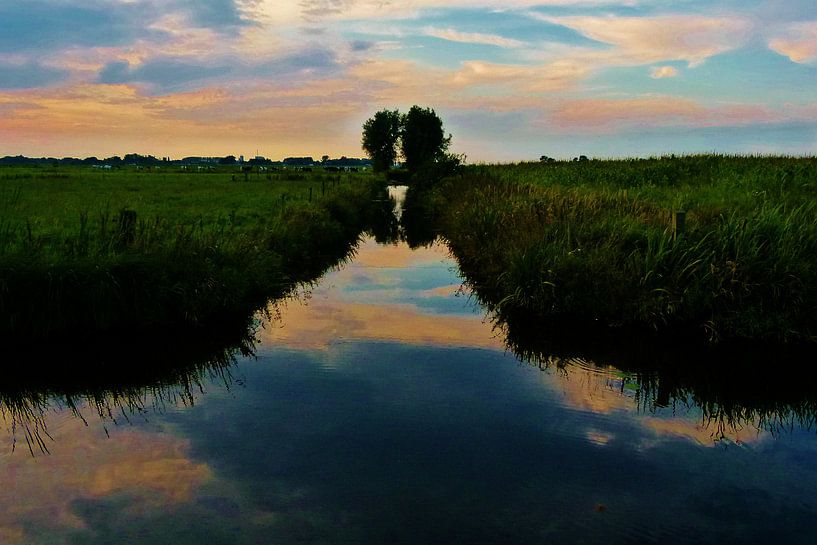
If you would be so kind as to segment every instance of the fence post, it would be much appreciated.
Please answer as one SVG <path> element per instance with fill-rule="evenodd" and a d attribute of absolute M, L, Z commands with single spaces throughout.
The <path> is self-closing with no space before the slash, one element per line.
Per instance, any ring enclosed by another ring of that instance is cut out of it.
<path fill-rule="evenodd" d="M 685 229 L 685 224 L 686 212 L 684 211 L 678 210 L 672 213 L 672 219 L 673 237 L 676 241 L 682 234 L 683 236 Z"/>

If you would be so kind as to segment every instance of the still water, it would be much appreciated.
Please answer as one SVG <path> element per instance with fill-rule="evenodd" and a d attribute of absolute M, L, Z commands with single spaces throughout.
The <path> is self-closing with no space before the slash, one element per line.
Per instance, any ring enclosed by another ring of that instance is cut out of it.
<path fill-rule="evenodd" d="M 512 355 L 463 285 L 454 262 L 441 243 L 413 251 L 403 244 L 380 245 L 365 238 L 351 261 L 291 299 L 275 306 L 257 332 L 256 357 L 241 358 L 229 369 L 203 375 L 191 384 L 149 389 L 135 396 L 80 402 L 74 408 L 46 396 L 22 406 L 4 402 L 3 417 L 8 429 L 0 458 L 0 544 L 205 544 L 374 543 L 381 544 L 594 543 L 817 543 L 817 436 L 803 420 L 782 415 L 774 427 L 755 420 L 753 413 L 727 422 L 710 416 L 690 398 L 666 404 L 649 403 L 634 378 L 610 365 L 575 359 L 550 366 L 525 364 Z M 24 442 L 26 424 L 42 444 Z"/>

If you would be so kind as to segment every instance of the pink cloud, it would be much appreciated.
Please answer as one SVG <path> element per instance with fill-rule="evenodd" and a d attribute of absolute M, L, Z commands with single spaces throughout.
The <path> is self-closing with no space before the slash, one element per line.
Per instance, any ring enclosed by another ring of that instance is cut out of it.
<path fill-rule="evenodd" d="M 786 27 L 781 35 L 770 39 L 769 44 L 770 49 L 788 58 L 795 63 L 812 63 L 817 61 L 817 21 L 810 21 L 792 24 Z"/>

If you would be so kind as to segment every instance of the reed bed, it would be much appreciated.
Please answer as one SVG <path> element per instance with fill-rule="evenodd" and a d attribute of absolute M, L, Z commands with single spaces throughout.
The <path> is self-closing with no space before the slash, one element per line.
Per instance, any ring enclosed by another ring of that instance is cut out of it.
<path fill-rule="evenodd" d="M 448 179 L 436 189 L 437 211 L 444 233 L 463 270 L 492 309 L 499 314 L 524 313 L 549 320 L 663 331 L 693 331 L 715 341 L 726 338 L 762 339 L 789 342 L 817 340 L 817 259 L 817 161 L 811 159 L 705 156 L 645 160 L 601 161 L 470 167 L 461 177 Z M 686 227 L 680 232 L 673 229 L 670 216 L 680 209 L 686 213 Z"/>

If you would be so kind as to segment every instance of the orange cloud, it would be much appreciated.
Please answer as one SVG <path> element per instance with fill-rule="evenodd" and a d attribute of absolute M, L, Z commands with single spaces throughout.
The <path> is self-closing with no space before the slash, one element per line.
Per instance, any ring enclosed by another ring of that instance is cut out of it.
<path fill-rule="evenodd" d="M 657 96 L 648 96 L 629 99 L 584 99 L 563 101 L 551 114 L 549 121 L 562 129 L 598 132 L 608 132 L 623 127 L 646 126 L 696 126 L 700 127 L 729 126 L 778 121 L 783 119 L 782 115 L 777 115 L 762 106 L 737 104 L 728 104 L 716 107 L 705 106 L 693 100 L 675 97 Z"/>
<path fill-rule="evenodd" d="M 275 157 L 333 148 L 350 156 L 359 156 L 359 128 L 365 116 L 358 98 L 350 99 L 357 91 L 354 83 L 339 87 L 346 96 L 332 96 L 327 82 L 288 87 L 266 86 L 246 87 L 235 92 L 227 88 L 207 88 L 197 91 L 161 96 L 144 95 L 132 85 L 80 85 L 26 93 L 12 92 L 0 93 L 0 102 L 15 106 L 0 110 L 0 154 L 38 154 L 38 149 L 47 148 L 50 155 L 120 155 L 131 151 L 161 155 L 222 155 L 231 150 L 254 151 L 264 144 L 263 153 Z M 231 134 L 229 148 L 225 150 L 224 134 Z"/>
<path fill-rule="evenodd" d="M 678 70 L 671 66 L 663 66 L 659 67 L 654 67 L 651 71 L 651 77 L 654 79 L 659 79 L 676 77 L 678 74 Z"/>
<path fill-rule="evenodd" d="M 353 264 L 346 271 L 362 268 L 403 268 L 418 267 L 428 264 L 437 263 L 450 259 L 451 255 L 447 247 L 441 243 L 436 243 L 417 251 L 410 250 L 405 244 L 385 245 L 380 245 L 371 239 L 367 239 L 357 247 Z"/>
<path fill-rule="evenodd" d="M 39 529 L 59 531 L 82 526 L 82 521 L 73 514 L 72 505 L 75 500 L 102 498 L 112 494 L 122 493 L 132 496 L 136 506 L 165 509 L 191 500 L 197 488 L 213 478 L 209 467 L 188 458 L 189 441 L 165 433 L 159 434 L 136 428 L 113 428 L 109 439 L 101 430 L 91 430 L 78 418 L 62 412 L 60 425 L 51 426 L 50 433 L 54 440 L 51 454 L 32 458 L 25 449 L 0 457 L 0 480 L 5 484 L 0 496 L 0 539 L 4 543 L 31 543 L 24 529 L 30 524 Z"/>
<path fill-rule="evenodd" d="M 817 61 L 817 21 L 810 21 L 797 23 L 790 25 L 784 29 L 784 35 L 772 38 L 769 42 L 770 49 L 788 58 L 795 63 L 811 63 Z"/>
<path fill-rule="evenodd" d="M 337 342 L 356 341 L 391 341 L 419 345 L 474 347 L 502 350 L 505 345 L 494 332 L 491 325 L 482 321 L 479 316 L 464 314 L 428 314 L 409 304 L 368 304 L 348 300 L 353 297 L 338 290 L 345 285 L 369 280 L 378 288 L 379 300 L 386 300 L 395 295 L 381 277 L 387 269 L 438 267 L 442 261 L 450 259 L 447 248 L 440 243 L 413 252 L 406 245 L 380 246 L 370 239 L 359 246 L 353 263 L 328 277 L 321 288 L 305 296 L 274 308 L 271 314 L 281 318 L 261 331 L 260 338 L 269 345 L 322 350 Z M 443 296 L 454 296 L 454 286 L 448 285 L 419 292 L 418 297 Z"/>
<path fill-rule="evenodd" d="M 563 404 L 573 409 L 602 415 L 629 414 L 633 422 L 647 429 L 654 437 L 643 442 L 642 447 L 649 448 L 667 439 L 683 439 L 710 447 L 717 445 L 721 440 L 740 444 L 756 443 L 768 439 L 769 433 L 761 431 L 758 421 L 727 423 L 716 420 L 703 420 L 697 415 L 673 414 L 672 418 L 661 418 L 644 413 L 645 408 L 636 395 L 637 385 L 633 379 L 611 366 L 601 366 L 579 359 L 564 361 L 554 359 L 551 363 L 556 370 L 543 375 L 542 380 L 544 386 L 560 395 Z M 590 443 L 603 446 L 615 438 L 615 434 L 594 428 L 590 428 L 583 433 Z"/>
<path fill-rule="evenodd" d="M 726 441 L 738 444 L 755 444 L 766 440 L 771 436 L 767 433 L 759 431 L 758 426 L 746 425 L 741 427 L 727 426 L 718 426 L 716 422 L 704 421 L 697 421 L 686 418 L 673 417 L 672 419 L 667 419 L 651 417 L 642 418 L 642 424 L 662 438 L 678 438 L 685 439 L 703 446 L 713 447 L 722 441 Z"/>
<path fill-rule="evenodd" d="M 383 341 L 422 345 L 469 347 L 502 350 L 505 344 L 492 332 L 491 325 L 474 316 L 423 314 L 411 305 L 373 305 L 358 303 L 348 303 L 313 297 L 306 303 L 290 304 L 281 310 L 281 321 L 266 328 L 258 335 L 267 346 L 285 346 L 303 349 L 326 349 L 336 342 L 361 341 Z"/>
<path fill-rule="evenodd" d="M 616 369 L 612 367 L 598 368 L 593 364 L 582 360 L 571 360 L 567 365 L 551 373 L 544 374 L 542 380 L 546 386 L 555 390 L 561 395 L 564 403 L 574 409 L 600 414 L 610 414 L 621 411 L 628 412 L 634 409 L 634 400 L 621 392 L 625 378 L 615 376 Z"/>

